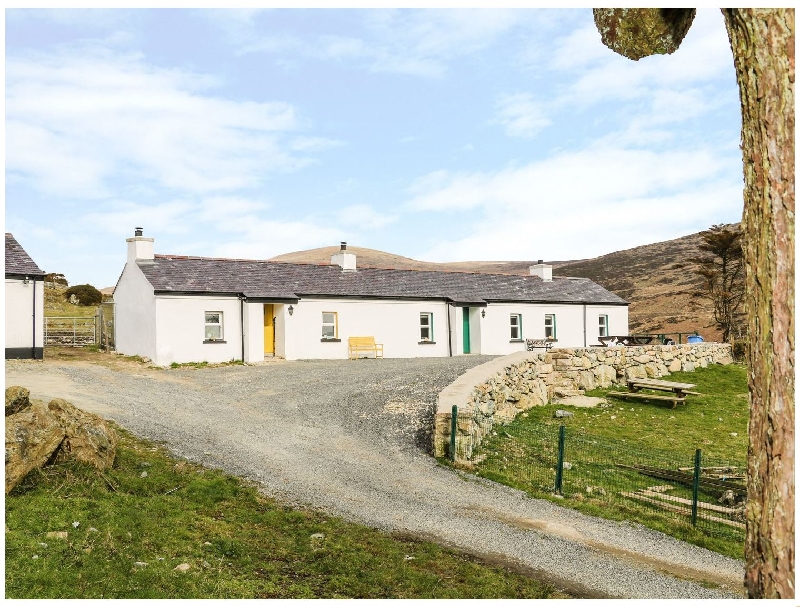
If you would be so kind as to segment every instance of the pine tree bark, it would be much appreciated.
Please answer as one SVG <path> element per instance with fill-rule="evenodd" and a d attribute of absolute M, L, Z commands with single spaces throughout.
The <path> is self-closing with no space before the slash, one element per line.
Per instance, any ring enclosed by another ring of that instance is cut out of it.
<path fill-rule="evenodd" d="M 746 305 L 749 334 L 748 362 L 750 403 L 746 559 L 745 585 L 751 598 L 794 598 L 794 155 L 794 9 L 723 9 L 739 86 L 742 115 L 742 147 L 745 185 L 743 222 L 746 275 Z M 595 21 L 605 45 L 634 60 L 652 53 L 672 53 L 694 17 L 690 9 L 612 9 L 594 9 Z"/>
<path fill-rule="evenodd" d="M 743 221 L 749 339 L 748 359 L 750 403 L 746 558 L 747 564 L 745 582 L 751 598 L 794 598 L 794 178 L 794 9 L 725 9 L 723 12 L 733 53 L 742 109 L 742 145 L 745 184 Z"/>

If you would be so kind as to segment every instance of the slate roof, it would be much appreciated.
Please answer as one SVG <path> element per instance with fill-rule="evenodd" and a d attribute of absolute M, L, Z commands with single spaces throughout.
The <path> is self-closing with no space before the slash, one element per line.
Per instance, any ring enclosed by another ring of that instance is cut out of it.
<path fill-rule="evenodd" d="M 319 296 L 357 298 L 422 299 L 446 300 L 465 305 L 484 305 L 491 302 L 534 302 L 627 305 L 626 301 L 588 279 L 555 277 L 549 283 L 536 276 L 480 273 L 361 268 L 354 272 L 343 272 L 338 265 L 285 263 L 256 260 L 239 260 L 157 255 L 153 261 L 137 261 L 138 265 L 157 293 L 241 294 L 248 298 L 278 301 L 294 301 L 302 297 Z"/>
<path fill-rule="evenodd" d="M 6 277 L 15 276 L 43 276 L 47 273 L 41 270 L 17 241 L 11 233 L 5 233 L 5 269 Z"/>

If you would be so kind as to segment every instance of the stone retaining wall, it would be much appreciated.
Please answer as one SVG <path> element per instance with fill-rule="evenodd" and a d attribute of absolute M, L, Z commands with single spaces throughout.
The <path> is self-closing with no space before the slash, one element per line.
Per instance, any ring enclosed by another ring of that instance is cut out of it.
<path fill-rule="evenodd" d="M 452 404 L 459 410 L 456 440 L 456 459 L 470 460 L 474 450 L 496 423 L 507 424 L 523 411 L 534 406 L 547 404 L 558 398 L 581 395 L 587 390 L 624 382 L 630 378 L 642 377 L 657 378 L 678 371 L 690 371 L 713 364 L 729 364 L 733 362 L 730 344 L 703 343 L 665 346 L 659 345 L 554 349 L 546 353 L 522 352 L 496 359 L 469 371 L 440 393 L 434 427 L 434 450 L 437 457 L 447 456 L 449 448 Z"/>

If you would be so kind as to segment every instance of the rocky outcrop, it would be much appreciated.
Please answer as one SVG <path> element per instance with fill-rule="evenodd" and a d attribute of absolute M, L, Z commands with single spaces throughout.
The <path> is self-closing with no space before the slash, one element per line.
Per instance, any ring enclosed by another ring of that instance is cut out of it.
<path fill-rule="evenodd" d="M 99 417 L 76 408 L 62 399 L 55 399 L 46 404 L 40 401 L 30 402 L 28 389 L 15 386 L 6 389 L 6 411 L 9 412 L 9 403 L 15 403 L 11 409 L 24 405 L 21 410 L 6 416 L 5 491 L 10 492 L 31 470 L 44 466 L 47 462 L 71 459 L 92 465 L 101 470 L 112 466 L 116 455 L 117 435 L 109 423 Z"/>
<path fill-rule="evenodd" d="M 61 461 L 72 459 L 89 464 L 100 470 L 112 467 L 116 455 L 117 435 L 109 423 L 97 416 L 78 409 L 62 399 L 53 399 L 48 405 L 48 409 L 58 420 L 65 433 L 64 438 L 54 460 Z"/>
<path fill-rule="evenodd" d="M 5 400 L 5 416 L 7 417 L 17 413 L 30 406 L 29 395 L 29 390 L 20 386 L 11 386 L 6 389 Z"/>
<path fill-rule="evenodd" d="M 5 418 L 6 425 L 5 432 L 6 443 L 5 458 L 5 492 L 9 492 L 33 469 L 41 467 L 48 461 L 65 437 L 65 432 L 59 421 L 42 402 L 37 402 L 20 412 Z"/>
<path fill-rule="evenodd" d="M 704 343 L 665 346 L 659 345 L 552 349 L 546 353 L 519 353 L 508 356 L 508 365 L 462 394 L 461 402 L 448 402 L 443 407 L 442 391 L 434 425 L 434 455 L 441 457 L 447 455 L 450 438 L 451 404 L 455 404 L 459 411 L 456 458 L 469 460 L 473 450 L 492 429 L 494 423 L 507 424 L 526 409 L 570 397 L 583 395 L 586 390 L 622 383 L 631 378 L 658 378 L 677 371 L 692 371 L 713 364 L 729 364 L 733 362 L 730 344 Z"/>

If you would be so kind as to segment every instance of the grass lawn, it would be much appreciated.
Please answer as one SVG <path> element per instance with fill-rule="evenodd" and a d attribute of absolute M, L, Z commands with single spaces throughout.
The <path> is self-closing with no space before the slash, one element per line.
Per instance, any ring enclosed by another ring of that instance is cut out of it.
<path fill-rule="evenodd" d="M 73 463 L 53 465 L 32 473 L 6 497 L 6 598 L 467 598 L 564 598 L 564 594 L 529 577 L 420 540 L 383 533 L 316 512 L 290 509 L 260 495 L 257 490 L 239 479 L 170 457 L 167 451 L 122 432 L 114 468 L 102 474 L 89 467 Z M 189 565 L 184 573 L 175 568 Z"/>
<path fill-rule="evenodd" d="M 734 478 L 746 471 L 748 407 L 746 368 L 735 364 L 726 366 L 716 365 L 690 373 L 675 373 L 664 379 L 695 384 L 700 396 L 689 395 L 685 404 L 673 408 L 657 401 L 628 401 L 608 396 L 609 407 L 585 408 L 552 405 L 530 408 L 509 425 L 495 428 L 496 433 L 482 444 L 476 454 L 486 459 L 474 468 L 478 474 L 589 513 L 613 519 L 634 521 L 683 539 L 737 558 L 743 557 L 743 532 L 740 528 L 716 523 L 705 515 L 719 516 L 715 513 L 700 512 L 701 522 L 694 528 L 687 516 L 622 495 L 655 486 L 672 485 L 665 493 L 679 500 L 691 499 L 691 487 L 646 475 L 618 466 L 643 464 L 663 469 L 691 471 L 695 449 L 702 449 L 702 468 L 733 464 L 732 481 L 743 484 L 745 480 Z M 558 427 L 565 426 L 565 447 L 562 496 L 553 496 L 558 444 Z M 717 505 L 719 495 L 701 491 L 700 501 Z M 574 413 L 571 417 L 555 418 L 555 411 L 560 409 Z M 589 391 L 589 396 L 604 396 L 610 389 Z"/>

